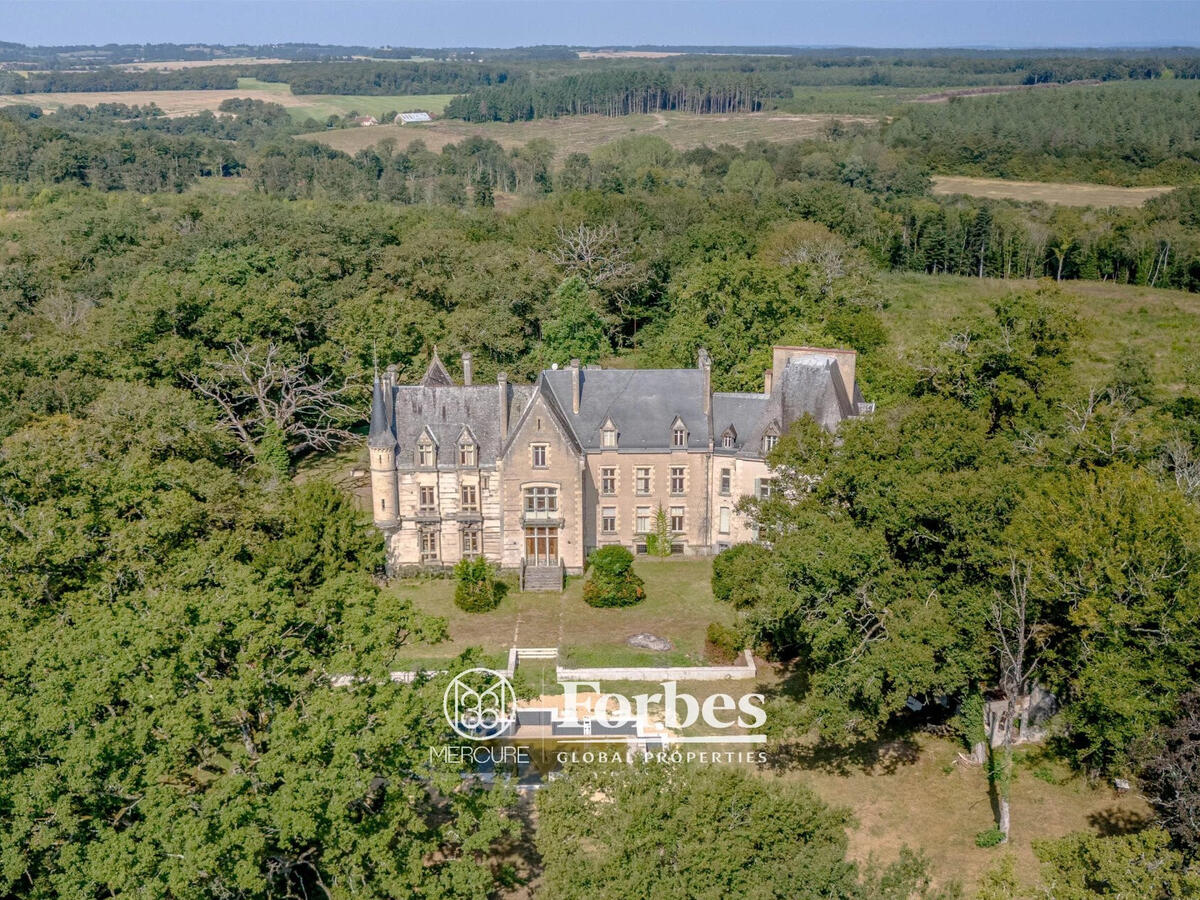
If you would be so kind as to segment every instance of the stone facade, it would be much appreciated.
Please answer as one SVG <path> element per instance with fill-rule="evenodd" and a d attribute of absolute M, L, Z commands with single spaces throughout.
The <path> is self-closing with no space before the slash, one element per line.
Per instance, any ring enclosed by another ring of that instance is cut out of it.
<path fill-rule="evenodd" d="M 660 507 L 668 516 L 676 552 L 690 555 L 711 553 L 755 537 L 752 526 L 735 511 L 739 498 L 769 491 L 770 473 L 764 455 L 792 422 L 806 413 L 831 431 L 844 419 L 870 411 L 853 381 L 854 351 L 799 347 L 776 347 L 760 393 L 712 392 L 708 355 L 701 349 L 696 369 L 606 370 L 573 362 L 567 367 L 542 371 L 533 385 L 512 385 L 502 373 L 494 385 L 473 385 L 470 355 L 463 358 L 464 385 L 455 384 L 435 354 L 419 385 L 399 385 L 393 369 L 376 379 L 369 440 L 374 518 L 387 537 L 389 569 L 451 566 L 464 556 L 481 554 L 507 568 L 563 565 L 571 573 L 581 572 L 591 549 L 616 544 L 642 553 Z"/>

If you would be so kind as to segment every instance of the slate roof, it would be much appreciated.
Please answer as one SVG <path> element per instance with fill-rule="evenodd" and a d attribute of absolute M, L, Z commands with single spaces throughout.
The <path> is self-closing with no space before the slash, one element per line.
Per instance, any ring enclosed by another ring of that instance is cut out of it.
<path fill-rule="evenodd" d="M 713 397 L 713 422 L 714 448 L 716 452 L 727 454 L 735 454 L 747 447 L 757 448 L 761 446 L 761 432 L 757 428 L 768 406 L 769 396 L 763 393 L 727 392 L 714 392 Z M 735 430 L 735 439 L 733 448 L 724 448 L 722 441 L 724 433 L 731 425 Z M 755 443 L 751 440 L 758 430 L 759 441 Z"/>
<path fill-rule="evenodd" d="M 601 450 L 601 428 L 610 417 L 618 429 L 618 449 L 670 449 L 672 445 L 672 425 L 677 415 L 687 427 L 687 449 L 707 450 L 709 443 L 709 423 L 704 411 L 705 374 L 699 369 L 581 369 L 580 412 L 573 413 L 571 368 L 543 371 L 542 376 L 568 424 L 573 430 L 580 445 L 586 450 Z"/>

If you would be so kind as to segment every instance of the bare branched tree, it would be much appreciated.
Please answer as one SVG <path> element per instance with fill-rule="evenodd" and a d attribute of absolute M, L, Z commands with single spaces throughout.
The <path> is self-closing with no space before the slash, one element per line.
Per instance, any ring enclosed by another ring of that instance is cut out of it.
<path fill-rule="evenodd" d="M 1010 801 L 1013 764 L 1013 747 L 1017 732 L 1017 703 L 1026 695 L 1044 649 L 1044 628 L 1033 621 L 1029 598 L 1031 567 L 1027 562 L 1023 567 L 1014 559 L 1010 561 L 1009 590 L 1006 595 L 996 592 L 989 610 L 993 641 L 997 655 L 1001 689 L 1005 698 L 1005 710 L 1001 723 L 1002 738 L 1000 760 L 993 759 L 992 776 L 998 799 L 998 827 L 1005 843 L 1009 840 L 1011 821 Z"/>
<path fill-rule="evenodd" d="M 552 261 L 571 275 L 577 275 L 593 287 L 627 276 L 632 272 L 634 267 L 628 247 L 621 242 L 618 228 L 615 222 L 593 227 L 582 223 L 571 230 L 560 226 L 556 230 L 559 244 L 551 254 Z"/>
<path fill-rule="evenodd" d="M 41 299 L 36 306 L 36 313 L 48 321 L 61 331 L 70 331 L 83 322 L 95 304 L 91 298 L 79 295 L 57 291 Z"/>
<path fill-rule="evenodd" d="M 1169 440 L 1164 448 L 1160 463 L 1163 469 L 1173 477 L 1178 488 L 1190 499 L 1200 500 L 1200 460 L 1194 453 L 1189 442 L 1178 434 Z"/>
<path fill-rule="evenodd" d="M 221 421 L 250 452 L 255 452 L 260 438 L 270 426 L 279 430 L 293 455 L 310 450 L 331 450 L 354 439 L 354 435 L 343 426 L 354 419 L 356 412 L 345 400 L 354 385 L 348 376 L 339 383 L 332 375 L 316 377 L 310 371 L 307 353 L 292 362 L 285 362 L 281 348 L 272 342 L 261 348 L 248 347 L 239 340 L 228 348 L 228 360 L 217 363 L 207 379 L 194 374 L 186 378 L 196 392 L 216 403 L 221 411 Z"/>

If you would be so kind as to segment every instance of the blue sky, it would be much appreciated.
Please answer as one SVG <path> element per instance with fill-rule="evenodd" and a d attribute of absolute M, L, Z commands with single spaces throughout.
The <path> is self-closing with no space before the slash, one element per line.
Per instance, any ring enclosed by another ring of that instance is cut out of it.
<path fill-rule="evenodd" d="M 542 44 L 611 45 L 647 44 L 859 46 L 889 47 L 968 46 L 1016 47 L 1200 45 L 1200 3 L 1195 0 L 828 0 L 237 0 L 0 0 L 0 40 L 36 44 L 83 44 L 155 42 L 254 43 L 291 42 L 412 46 L 508 46 Z"/>

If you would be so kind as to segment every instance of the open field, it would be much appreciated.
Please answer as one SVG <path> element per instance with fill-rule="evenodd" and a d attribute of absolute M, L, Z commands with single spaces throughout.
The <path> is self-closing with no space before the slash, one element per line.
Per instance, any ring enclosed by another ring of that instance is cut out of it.
<path fill-rule="evenodd" d="M 540 119 L 514 123 L 474 123 L 445 119 L 422 125 L 388 126 L 360 129 L 322 131 L 299 135 L 299 139 L 313 140 L 352 154 L 389 137 L 402 146 L 420 138 L 432 151 L 474 135 L 493 139 L 506 148 L 522 145 L 535 138 L 545 138 L 553 144 L 560 158 L 574 152 L 589 152 L 601 144 L 634 134 L 652 134 L 662 137 L 678 149 L 689 149 L 703 144 L 716 145 L 722 143 L 742 145 L 751 140 L 786 141 L 820 136 L 832 120 L 874 122 L 873 118 L 826 115 L 799 115 L 769 112 L 731 115 L 706 115 L 671 113 L 617 117 L 585 116 Z"/>
<path fill-rule="evenodd" d="M 934 176 L 934 194 L 962 194 L 993 199 L 1009 199 L 1027 202 L 1039 201 L 1051 204 L 1070 206 L 1121 207 L 1139 207 L 1148 199 L 1172 191 L 1174 186 L 1136 187 L 1117 187 L 1103 184 L 1038 182 L 956 176 Z"/>
<path fill-rule="evenodd" d="M 237 57 L 224 57 L 215 59 L 197 60 L 153 61 L 138 63 L 119 64 L 113 68 L 131 71 L 168 71 L 207 67 L 237 65 L 268 64 L 286 64 L 293 61 L 281 58 Z"/>
<path fill-rule="evenodd" d="M 984 872 L 1007 852 L 1016 854 L 1018 878 L 1027 885 L 1035 885 L 1038 871 L 1031 841 L 1081 831 L 1109 834 L 1138 829 L 1149 822 L 1150 810 L 1143 797 L 1133 792 L 1119 798 L 1107 784 L 1094 787 L 1036 749 L 1019 752 L 1012 798 L 1012 840 L 1009 847 L 977 848 L 973 837 L 994 824 L 986 774 L 982 767 L 954 765 L 960 748 L 956 743 L 918 734 L 840 752 L 816 750 L 807 741 L 791 747 L 772 743 L 767 752 L 777 777 L 806 784 L 827 802 L 850 809 L 857 823 L 849 832 L 851 857 L 863 863 L 873 856 L 884 863 L 893 861 L 904 844 L 927 853 L 937 883 L 958 879 L 971 892 Z"/>
<path fill-rule="evenodd" d="M 35 104 L 47 112 L 74 105 L 94 106 L 105 103 L 121 103 L 129 105 L 157 104 L 168 116 L 192 115 L 208 110 L 215 112 L 225 99 L 244 98 L 277 103 L 287 108 L 298 123 L 310 118 L 320 121 L 331 115 L 344 115 L 352 111 L 362 114 L 380 116 L 389 111 L 427 110 L 433 113 L 440 113 L 453 95 L 408 95 L 386 96 L 351 95 L 293 95 L 286 83 L 266 82 L 251 78 L 239 78 L 239 88 L 232 90 L 158 90 L 115 92 L 65 92 L 17 94 L 0 94 L 0 106 L 19 104 Z"/>
<path fill-rule="evenodd" d="M 1185 366 L 1200 360 L 1200 294 L 1094 281 L 1063 281 L 1060 286 L 1065 294 L 1076 301 L 1085 332 L 1074 344 L 1078 349 L 1074 377 L 1083 385 L 1101 384 L 1110 376 L 1116 355 L 1125 343 L 1133 344 L 1148 359 L 1157 385 L 1170 393 L 1179 393 L 1184 387 Z M 1013 291 L 1033 289 L 1037 282 L 904 273 L 880 275 L 881 288 L 890 302 L 882 315 L 894 346 L 903 354 L 912 353 L 923 341 L 945 337 L 956 315 L 981 312 L 991 300 Z"/>
<path fill-rule="evenodd" d="M 634 567 L 646 584 L 646 599 L 634 607 L 619 609 L 595 609 L 582 601 L 583 578 L 570 578 L 564 593 L 510 591 L 497 610 L 482 614 L 464 613 L 453 604 L 453 579 L 399 580 L 388 589 L 410 598 L 419 610 L 448 619 L 450 640 L 439 645 L 412 647 L 412 658 L 420 662 L 451 658 L 471 647 L 482 647 L 486 653 L 507 652 L 510 647 L 558 647 L 567 662 L 591 665 L 695 665 L 709 662 L 704 657 L 705 630 L 710 622 L 732 623 L 733 610 L 713 599 L 710 587 L 711 563 L 708 559 L 686 560 L 639 559 Z M 673 641 L 675 649 L 660 654 L 626 646 L 628 636 L 646 631 Z"/>

